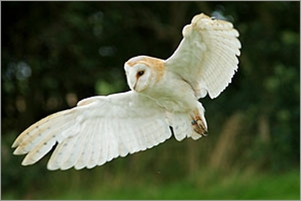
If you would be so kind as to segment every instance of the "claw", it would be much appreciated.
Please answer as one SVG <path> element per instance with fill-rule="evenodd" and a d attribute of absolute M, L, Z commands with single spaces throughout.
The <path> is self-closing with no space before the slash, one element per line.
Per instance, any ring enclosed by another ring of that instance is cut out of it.
<path fill-rule="evenodd" d="M 206 127 L 204 123 L 200 117 L 198 116 L 196 116 L 195 119 L 193 119 L 191 123 L 194 130 L 196 132 L 204 136 L 205 136 L 209 135 L 207 134 L 208 132 Z"/>

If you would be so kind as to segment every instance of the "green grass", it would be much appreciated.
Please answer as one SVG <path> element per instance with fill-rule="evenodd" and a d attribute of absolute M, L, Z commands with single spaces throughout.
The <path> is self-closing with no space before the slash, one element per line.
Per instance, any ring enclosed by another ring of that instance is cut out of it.
<path fill-rule="evenodd" d="M 59 194 L 55 189 L 49 192 L 40 192 L 35 194 L 31 194 L 30 199 L 115 199 L 181 199 L 185 200 L 190 199 L 206 200 L 213 199 L 272 199 L 276 200 L 300 199 L 300 185 L 299 181 L 300 175 L 298 170 L 281 174 L 260 174 L 256 173 L 248 174 L 233 174 L 226 176 L 220 176 L 217 174 L 203 172 L 203 173 L 194 176 L 193 178 L 175 181 L 168 184 L 159 183 L 153 181 L 140 183 L 129 178 L 124 178 L 120 177 L 114 179 L 109 182 L 99 181 L 90 188 L 73 190 L 66 190 L 71 188 L 61 186 L 62 189 Z M 3 194 L 2 199 L 21 199 L 19 198 L 15 198 L 11 193 Z"/>
<path fill-rule="evenodd" d="M 153 185 L 139 186 L 134 187 L 132 186 L 116 189 L 107 190 L 107 192 L 97 193 L 90 198 L 95 199 L 102 197 L 105 199 L 184 199 L 182 200 L 189 199 L 299 199 L 300 198 L 299 187 L 299 171 L 278 176 L 272 175 L 268 175 L 246 176 L 242 175 L 230 176 L 226 178 L 217 179 L 217 181 L 208 181 L 208 185 L 201 180 L 199 183 L 194 180 L 186 181 L 180 181 L 167 185 L 161 185 L 157 186 Z"/>

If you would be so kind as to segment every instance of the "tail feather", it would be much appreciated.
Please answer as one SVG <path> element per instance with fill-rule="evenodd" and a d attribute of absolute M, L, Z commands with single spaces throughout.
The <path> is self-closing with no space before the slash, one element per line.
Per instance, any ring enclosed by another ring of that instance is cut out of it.
<path fill-rule="evenodd" d="M 190 137 L 192 132 L 193 132 L 191 125 L 191 120 L 190 116 L 185 113 L 174 113 L 169 116 L 170 119 L 168 120 L 172 123 L 170 125 L 172 126 L 174 135 L 176 139 L 176 140 L 181 141 L 186 137 Z"/>

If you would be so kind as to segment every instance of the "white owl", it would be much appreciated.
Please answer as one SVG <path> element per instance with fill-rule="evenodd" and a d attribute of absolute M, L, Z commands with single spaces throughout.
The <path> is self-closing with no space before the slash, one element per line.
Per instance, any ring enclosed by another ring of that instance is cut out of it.
<path fill-rule="evenodd" d="M 127 92 L 105 96 L 97 96 L 85 99 L 79 102 L 76 107 L 53 114 L 37 122 L 24 131 L 15 141 L 11 147 L 17 147 L 13 154 L 27 154 L 21 165 L 34 164 L 50 151 L 54 145 L 57 145 L 46 167 L 50 170 L 60 169 L 64 170 L 74 167 L 75 169 L 90 168 L 101 165 L 119 156 L 123 157 L 130 154 L 150 148 L 163 142 L 173 134 L 179 142 L 186 137 L 190 137 L 195 140 L 205 136 L 207 131 L 207 125 L 204 115 L 204 109 L 198 99 L 205 97 L 208 93 L 212 99 L 218 96 L 229 84 L 238 67 L 239 62 L 237 58 L 240 54 L 241 43 L 237 38 L 239 34 L 230 22 L 212 19 L 204 14 L 199 14 L 193 18 L 191 24 L 185 26 L 182 32 L 183 38 L 180 44 L 172 56 L 166 60 L 145 56 L 137 56 L 127 61 L 124 66 L 128 84 L 131 90 Z"/>

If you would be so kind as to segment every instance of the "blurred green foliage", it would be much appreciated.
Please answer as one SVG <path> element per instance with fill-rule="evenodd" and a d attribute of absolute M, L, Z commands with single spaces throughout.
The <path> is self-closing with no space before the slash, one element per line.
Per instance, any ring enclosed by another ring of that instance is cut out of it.
<path fill-rule="evenodd" d="M 65 189 L 70 193 L 100 188 L 124 185 L 128 182 L 135 186 L 151 184 L 161 186 L 191 180 L 195 183 L 207 181 L 220 196 L 212 199 L 294 199 L 290 190 L 294 189 L 299 191 L 299 181 L 289 179 L 299 174 L 289 175 L 288 180 L 296 182 L 293 188 L 285 188 L 278 197 L 258 194 L 248 197 L 239 197 L 236 187 L 238 183 L 227 188 L 219 184 L 224 176 L 246 172 L 257 176 L 266 173 L 281 177 L 281 173 L 299 169 L 300 159 L 300 35 L 300 2 L 295 2 L 58 2 L 1 2 L 1 46 L 1 113 L 2 117 L 1 126 L 2 137 L 1 146 L 2 177 L 1 184 L 3 198 L 26 199 L 52 199 L 52 194 L 59 199 L 75 198 L 62 195 Z M 166 59 L 172 54 L 182 37 L 181 32 L 184 25 L 188 24 L 194 15 L 202 12 L 211 15 L 221 16 L 232 22 L 239 31 L 242 44 L 239 69 L 230 86 L 215 101 L 207 98 L 201 100 L 206 109 L 206 115 L 209 126 L 210 136 L 200 141 L 185 140 L 179 143 L 172 139 L 150 150 L 114 160 L 103 166 L 88 170 L 77 171 L 73 170 L 49 172 L 46 168 L 47 156 L 34 166 L 24 167 L 20 165 L 22 157 L 13 156 L 10 146 L 19 133 L 41 118 L 54 112 L 74 106 L 78 100 L 98 94 L 104 95 L 128 90 L 122 64 L 128 59 L 137 55 L 148 55 Z M 143 198 L 177 199 L 158 192 L 158 196 L 151 196 Z M 206 174 L 199 174 L 213 169 L 215 177 L 206 180 Z M 227 189 L 238 196 L 229 197 L 219 192 Z M 186 198 L 207 199 L 206 195 L 197 194 Z M 271 183 L 272 176 L 264 181 L 258 180 L 267 186 Z M 242 181 L 243 185 L 252 185 L 252 176 L 246 181 Z M 128 198 L 126 192 L 120 191 L 120 198 Z M 180 185 L 176 191 L 186 188 Z M 97 199 L 94 195 L 86 198 Z M 85 199 L 84 193 L 80 198 Z M 282 177 L 284 182 L 288 181 Z"/>

